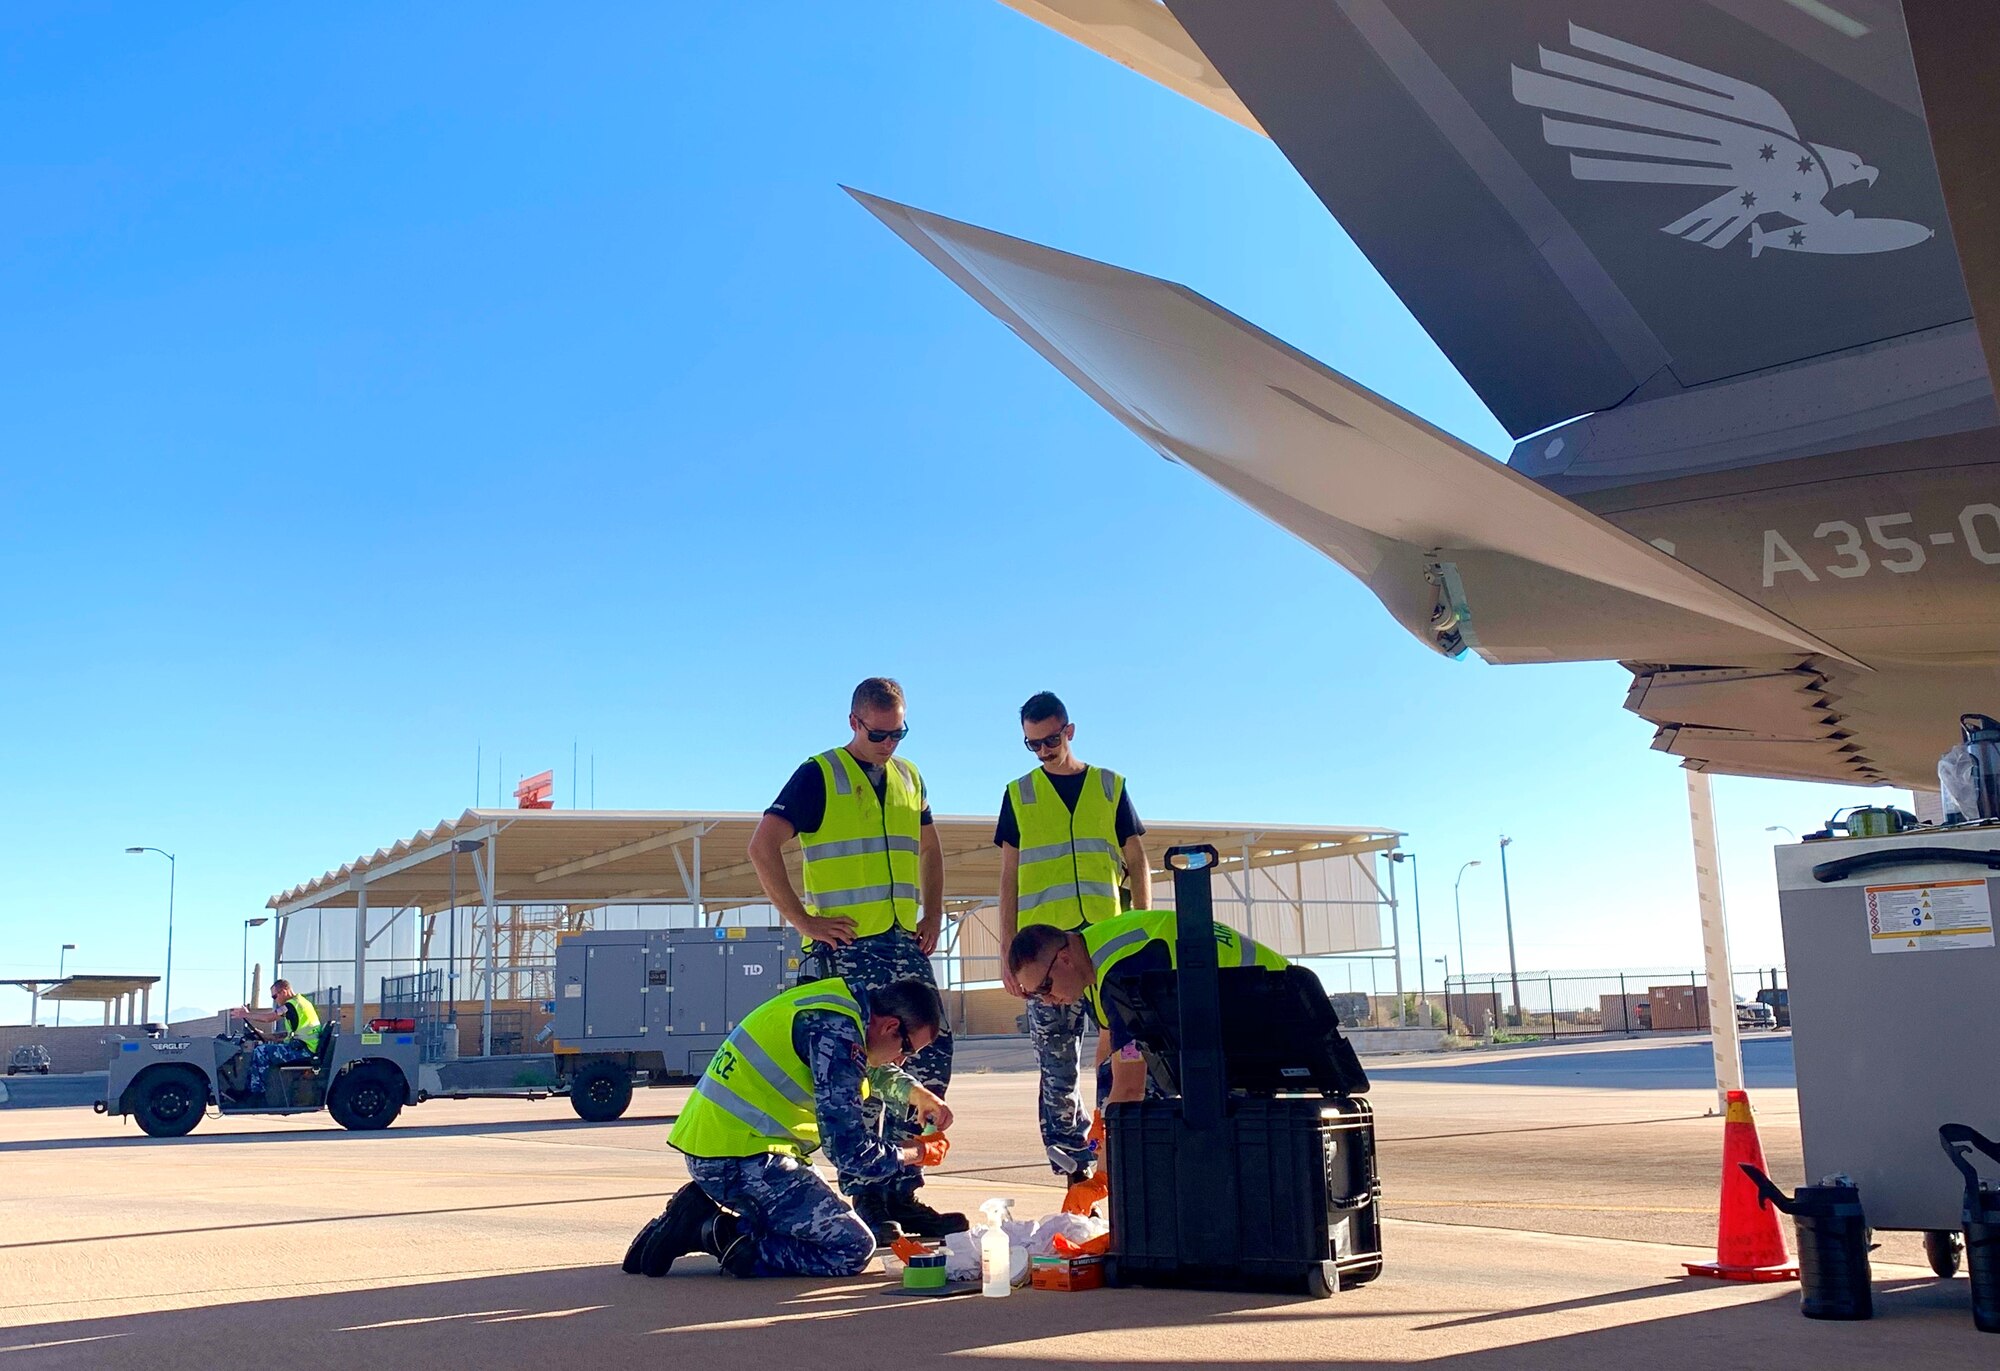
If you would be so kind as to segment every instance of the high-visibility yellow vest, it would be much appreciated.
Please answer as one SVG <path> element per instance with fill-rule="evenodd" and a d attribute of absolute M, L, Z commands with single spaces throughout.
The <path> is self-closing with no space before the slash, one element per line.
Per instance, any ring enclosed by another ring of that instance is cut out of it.
<path fill-rule="evenodd" d="M 1116 831 L 1116 817 L 1124 782 L 1115 772 L 1088 766 L 1074 812 L 1064 803 L 1047 774 L 1038 768 L 1008 785 L 1008 794 L 1020 835 L 1017 881 L 1017 928 L 1046 923 L 1070 931 L 1120 915 L 1118 886 L 1123 867 Z"/>
<path fill-rule="evenodd" d="M 793 1045 L 793 1023 L 800 1012 L 825 1010 L 845 1015 L 866 1031 L 861 1007 L 843 979 L 831 978 L 805 983 L 766 1002 L 751 1012 L 725 1039 L 682 1109 L 668 1138 L 669 1144 L 692 1157 L 753 1157 L 769 1151 L 806 1157 L 821 1146 L 810 1070 Z"/>
<path fill-rule="evenodd" d="M 1102 1008 L 1104 987 L 1109 974 L 1118 964 L 1156 942 L 1166 944 L 1170 965 L 1177 967 L 1177 915 L 1172 911 L 1135 911 L 1086 928 L 1082 934 L 1095 971 L 1092 1001 L 1100 1025 L 1108 1022 Z M 1251 966 L 1282 969 L 1291 964 L 1287 958 L 1222 923 L 1212 923 L 1220 968 Z"/>
<path fill-rule="evenodd" d="M 804 860 L 805 903 L 821 916 L 852 918 L 857 937 L 877 935 L 897 925 L 914 931 L 920 919 L 919 886 L 922 785 L 915 765 L 899 757 L 892 757 L 886 767 L 885 793 L 879 800 L 861 765 L 842 747 L 816 756 L 825 784 L 825 808 L 819 828 L 799 834 Z"/>
<path fill-rule="evenodd" d="M 322 1023 L 316 1008 L 308 998 L 302 994 L 294 992 L 287 1003 L 298 1007 L 297 1025 L 292 1029 L 291 1036 L 299 1041 L 310 1051 L 317 1051 L 320 1042 Z"/>

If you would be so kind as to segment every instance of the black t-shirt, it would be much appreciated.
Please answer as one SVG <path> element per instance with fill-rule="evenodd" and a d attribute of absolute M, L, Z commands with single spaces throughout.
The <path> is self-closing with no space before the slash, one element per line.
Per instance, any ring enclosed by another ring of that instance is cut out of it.
<path fill-rule="evenodd" d="M 824 821 L 826 800 L 825 775 L 817 759 L 813 757 L 801 764 L 787 781 L 777 797 L 764 813 L 786 820 L 800 833 L 810 833 L 820 828 Z M 867 767 L 856 759 L 873 787 L 879 802 L 885 798 L 887 781 L 885 769 Z M 924 783 L 919 776 L 920 825 L 931 825 L 933 820 Z"/>
<path fill-rule="evenodd" d="M 1146 830 L 1137 815 L 1130 797 L 1129 785 L 1121 785 L 1115 820 L 1116 842 L 1120 849 L 1129 838 L 1144 834 Z M 1043 770 L 1039 775 L 1049 783 L 1073 815 L 1085 782 L 1091 774 L 1087 768 L 1072 775 L 1056 775 Z M 996 846 L 1021 847 L 1019 827 L 1013 809 L 1010 787 L 1004 791 L 994 841 Z"/>

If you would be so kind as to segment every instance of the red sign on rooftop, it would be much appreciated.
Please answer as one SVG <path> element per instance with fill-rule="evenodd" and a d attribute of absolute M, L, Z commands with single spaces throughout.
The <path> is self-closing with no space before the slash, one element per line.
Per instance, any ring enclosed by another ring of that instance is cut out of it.
<path fill-rule="evenodd" d="M 518 809 L 553 809 L 553 770 L 546 770 L 519 782 L 514 791 Z"/>

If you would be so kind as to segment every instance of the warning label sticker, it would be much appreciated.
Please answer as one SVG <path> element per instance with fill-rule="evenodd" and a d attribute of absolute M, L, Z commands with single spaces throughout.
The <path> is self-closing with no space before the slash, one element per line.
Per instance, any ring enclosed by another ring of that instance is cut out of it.
<path fill-rule="evenodd" d="M 1878 953 L 1953 950 L 1995 946 L 1993 916 L 1986 880 L 1978 878 L 1964 881 L 1865 887 L 1865 893 L 1871 951 Z"/>

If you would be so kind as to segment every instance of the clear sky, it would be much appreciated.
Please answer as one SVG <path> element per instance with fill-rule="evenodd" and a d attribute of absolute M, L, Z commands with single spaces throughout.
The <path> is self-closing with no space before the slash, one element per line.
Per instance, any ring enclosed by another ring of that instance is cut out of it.
<path fill-rule="evenodd" d="M 1507 832 L 1523 968 L 1700 964 L 1681 774 L 1621 704 L 1628 677 L 1613 664 L 1498 669 L 1429 653 L 1338 568 L 1146 449 L 838 190 L 841 183 L 1183 282 L 1490 452 L 1505 436 L 1271 145 L 986 0 L 901 0 L 864 7 L 770 0 L 756 5 L 6 6 L 0 23 L 0 635 L 7 819 L 0 829 L 0 977 L 52 973 L 59 942 L 79 943 L 71 970 L 158 971 L 166 864 L 121 849 L 154 844 L 180 856 L 175 1008 L 235 1000 L 242 924 L 274 892 L 469 806 L 476 749 L 507 778 L 554 766 L 567 804 L 572 741 L 595 760 L 599 807 L 761 808 L 800 757 L 843 739 L 847 691 L 864 674 L 898 675 L 911 695 L 910 743 L 942 812 L 988 812 L 1025 762 L 1013 710 L 1037 688 L 1069 699 L 1083 755 L 1126 772 L 1143 815 L 1383 825 L 1407 831 L 1424 867 L 1428 938 L 1448 928 L 1451 876 L 1463 861 L 1467 955 L 1477 971 L 1505 965 L 1495 838 Z M 1717 783 L 1738 966 L 1780 957 L 1766 824 L 1803 829 L 1878 792 L 1723 779 Z"/>

